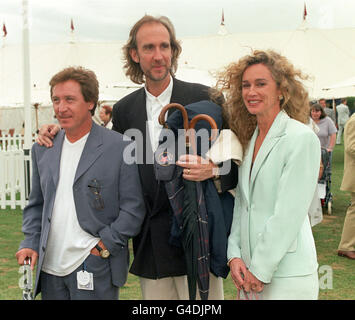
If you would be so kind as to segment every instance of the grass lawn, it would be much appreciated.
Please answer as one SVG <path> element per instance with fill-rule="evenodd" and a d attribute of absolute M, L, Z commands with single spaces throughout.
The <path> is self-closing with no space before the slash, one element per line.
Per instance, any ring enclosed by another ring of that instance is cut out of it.
<path fill-rule="evenodd" d="M 333 212 L 331 216 L 324 214 L 324 218 L 322 222 L 313 228 L 314 236 L 316 243 L 319 265 L 319 275 L 321 288 L 319 298 L 322 300 L 332 299 L 333 300 L 355 300 L 355 278 L 354 273 L 355 261 L 337 256 L 336 251 L 340 240 L 346 209 L 350 201 L 350 193 L 339 190 L 343 172 L 343 144 L 335 148 L 333 158 L 332 190 L 333 196 Z M 22 214 L 21 210 L 12 210 L 0 210 L 0 300 L 17 300 L 22 298 L 22 290 L 18 287 L 18 282 L 21 276 L 18 272 L 19 267 L 14 256 L 17 250 L 19 244 L 23 237 L 21 230 Z M 127 300 L 141 299 L 139 281 L 137 277 L 130 274 L 128 280 L 124 287 L 120 291 L 120 299 Z M 230 300 L 235 299 L 236 290 L 229 276 L 224 282 L 225 299 Z"/>

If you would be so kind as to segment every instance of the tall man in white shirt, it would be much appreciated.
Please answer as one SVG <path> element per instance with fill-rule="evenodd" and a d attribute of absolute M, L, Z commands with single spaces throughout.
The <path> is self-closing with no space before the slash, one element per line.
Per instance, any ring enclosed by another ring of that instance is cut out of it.
<path fill-rule="evenodd" d="M 92 71 L 79 67 L 64 69 L 53 77 L 50 82 L 53 105 L 56 116 L 62 128 L 53 141 L 53 147 L 49 149 L 35 144 L 32 149 L 33 173 L 32 187 L 29 202 L 23 212 L 23 230 L 25 237 L 16 256 L 20 265 L 30 258 L 32 269 L 38 263 L 36 279 L 35 294 L 41 291 L 43 299 L 118 299 L 118 288 L 125 283 L 128 271 L 128 239 L 139 233 L 145 214 L 145 209 L 137 166 L 128 159 L 123 158 L 125 148 L 131 143 L 120 134 L 97 125 L 92 120 L 98 99 L 98 82 L 95 75 Z"/>
<path fill-rule="evenodd" d="M 340 104 L 336 106 L 337 114 L 338 134 L 337 132 L 336 144 L 341 144 L 341 140 L 345 125 L 349 118 L 350 114 L 350 112 L 348 106 L 346 105 L 347 101 L 347 99 L 341 99 L 341 104 Z"/>
<path fill-rule="evenodd" d="M 157 148 L 162 127 L 158 121 L 158 117 L 163 107 L 170 103 L 178 103 L 184 106 L 202 100 L 209 100 L 208 87 L 200 84 L 183 82 L 174 77 L 177 67 L 177 61 L 182 49 L 176 38 L 174 28 L 168 18 L 162 17 L 143 16 L 132 28 L 127 42 L 123 49 L 126 74 L 133 82 L 146 85 L 142 88 L 137 90 L 118 101 L 113 108 L 113 130 L 123 133 L 135 129 L 142 133 L 143 147 L 140 151 L 143 162 L 138 164 L 148 216 L 139 235 L 133 239 L 134 251 L 134 258 L 130 272 L 140 277 L 141 286 L 143 299 L 189 299 L 186 272 L 186 265 L 183 250 L 169 243 L 172 220 L 172 210 L 163 184 L 156 180 L 153 169 L 152 154 Z M 187 157 L 177 163 L 185 168 L 183 178 L 190 180 L 204 180 L 214 177 L 215 164 L 211 162 L 194 161 L 193 156 Z M 224 299 L 223 284 L 221 276 L 210 273 L 209 299 Z M 235 176 L 228 181 L 225 176 L 221 176 L 222 192 L 235 187 L 237 180 Z"/>
<path fill-rule="evenodd" d="M 170 243 L 172 220 L 172 210 L 163 183 L 159 183 L 155 177 L 153 165 L 153 154 L 158 145 L 160 132 L 162 128 L 158 121 L 158 116 L 162 108 L 169 103 L 179 103 L 183 106 L 204 100 L 209 100 L 209 88 L 201 84 L 182 81 L 174 77 L 177 68 L 178 58 L 182 49 L 179 42 L 176 38 L 174 27 L 167 17 L 154 17 L 147 15 L 136 22 L 130 31 L 129 38 L 123 49 L 126 74 L 134 83 L 146 85 L 124 97 L 114 105 L 112 114 L 113 130 L 137 138 L 137 147 L 138 168 L 143 190 L 143 194 L 147 211 L 147 217 L 144 221 L 141 232 L 133 239 L 134 259 L 130 268 L 130 272 L 140 277 L 141 286 L 143 299 L 189 299 L 186 264 L 183 249 Z M 212 178 L 219 179 L 222 193 L 228 193 L 229 189 L 234 189 L 237 183 L 237 168 L 233 163 L 231 173 L 215 177 L 216 165 L 210 161 L 202 161 L 199 156 L 188 155 L 176 163 L 184 168 L 183 178 L 188 180 L 195 181 L 201 181 Z M 217 273 L 210 273 L 209 299 L 224 299 L 222 275 Z M 46 146 L 51 146 L 51 140 L 59 128 L 52 126 L 41 126 L 39 138 L 39 142 Z"/>

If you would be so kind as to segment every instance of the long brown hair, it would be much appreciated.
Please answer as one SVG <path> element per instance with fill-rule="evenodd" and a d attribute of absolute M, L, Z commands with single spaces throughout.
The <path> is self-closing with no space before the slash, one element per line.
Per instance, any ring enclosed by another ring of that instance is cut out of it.
<path fill-rule="evenodd" d="M 161 24 L 168 30 L 170 37 L 170 44 L 172 52 L 171 64 L 171 68 L 170 72 L 172 76 L 174 76 L 178 66 L 178 58 L 182 50 L 181 46 L 179 42 L 176 38 L 175 30 L 173 25 L 169 19 L 164 16 L 158 17 L 154 17 L 149 15 L 145 15 L 138 21 L 136 23 L 132 28 L 129 35 L 129 38 L 125 46 L 122 48 L 124 56 L 123 60 L 124 62 L 124 69 L 126 69 L 126 74 L 134 83 L 141 84 L 145 82 L 144 78 L 144 74 L 139 64 L 134 61 L 131 57 L 130 52 L 133 48 L 137 50 L 137 43 L 136 36 L 138 31 L 143 24 L 150 23 L 157 23 Z"/>
<path fill-rule="evenodd" d="M 277 53 L 271 50 L 263 51 L 256 50 L 251 54 L 240 59 L 237 63 L 233 63 L 226 67 L 224 71 L 219 74 L 219 79 L 215 88 L 221 93 L 225 94 L 225 100 L 223 107 L 227 115 L 229 127 L 237 136 L 245 150 L 255 130 L 257 123 L 256 116 L 249 113 L 244 103 L 242 96 L 242 78 L 245 71 L 249 66 L 261 63 L 269 69 L 278 87 L 281 91 L 283 97 L 280 103 L 280 107 L 292 118 L 307 124 L 309 120 L 309 109 L 308 94 L 300 80 L 308 77 L 303 75 L 300 70 L 296 70 L 292 64 L 284 57 Z"/>

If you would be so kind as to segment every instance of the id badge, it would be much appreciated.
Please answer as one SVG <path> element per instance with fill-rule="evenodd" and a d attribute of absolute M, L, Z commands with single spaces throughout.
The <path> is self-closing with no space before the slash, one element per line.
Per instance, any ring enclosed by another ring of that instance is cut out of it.
<path fill-rule="evenodd" d="M 77 283 L 78 289 L 83 290 L 94 290 L 93 275 L 93 273 L 90 273 L 84 270 L 80 270 L 82 271 L 77 272 Z"/>

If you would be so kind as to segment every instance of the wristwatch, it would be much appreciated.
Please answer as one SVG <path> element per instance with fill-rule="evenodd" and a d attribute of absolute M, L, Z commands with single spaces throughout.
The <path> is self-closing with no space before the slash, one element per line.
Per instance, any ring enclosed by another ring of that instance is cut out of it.
<path fill-rule="evenodd" d="M 106 249 L 101 248 L 98 244 L 94 247 L 99 251 L 100 256 L 105 259 L 109 257 L 110 256 L 110 252 Z"/>

